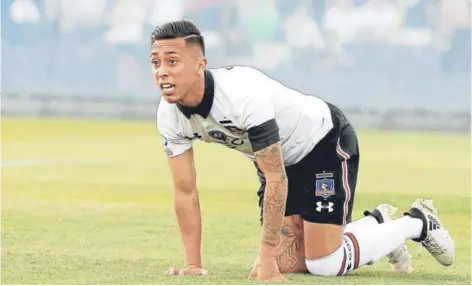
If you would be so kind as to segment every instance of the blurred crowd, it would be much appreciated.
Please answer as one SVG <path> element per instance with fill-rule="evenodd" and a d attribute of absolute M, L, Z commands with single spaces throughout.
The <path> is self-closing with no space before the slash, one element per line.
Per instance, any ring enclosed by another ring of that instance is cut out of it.
<path fill-rule="evenodd" d="M 153 85 L 148 58 L 150 35 L 155 25 L 171 20 L 185 18 L 193 20 L 202 30 L 207 42 L 207 55 L 210 67 L 238 64 L 255 66 L 275 78 L 304 92 L 316 94 L 341 105 L 385 108 L 389 107 L 461 110 L 470 105 L 471 0 L 181 0 L 2 0 L 2 90 L 9 92 L 29 92 L 107 96 L 155 97 L 159 94 Z"/>

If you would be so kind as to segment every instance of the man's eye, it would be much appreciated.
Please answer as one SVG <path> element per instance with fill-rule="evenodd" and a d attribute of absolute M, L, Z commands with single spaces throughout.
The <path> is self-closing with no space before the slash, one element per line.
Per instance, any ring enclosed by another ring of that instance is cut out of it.
<path fill-rule="evenodd" d="M 157 67 L 159 64 L 159 62 L 157 61 L 153 61 L 151 62 L 153 66 Z"/>
<path fill-rule="evenodd" d="M 177 63 L 177 60 L 169 60 L 169 64 L 174 65 Z"/>

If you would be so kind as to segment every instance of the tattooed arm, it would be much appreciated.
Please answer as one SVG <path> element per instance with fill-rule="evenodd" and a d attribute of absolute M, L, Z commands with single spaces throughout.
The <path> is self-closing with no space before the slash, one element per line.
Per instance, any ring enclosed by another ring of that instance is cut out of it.
<path fill-rule="evenodd" d="M 282 156 L 281 144 L 278 142 L 256 152 L 255 152 L 257 163 L 259 167 L 264 174 L 266 182 L 265 192 L 263 202 L 263 214 L 262 237 L 260 253 L 261 260 L 270 259 L 275 259 L 277 254 L 277 246 L 280 240 L 280 234 L 284 217 L 287 197 L 288 181 L 286 176 L 284 162 Z"/>
<path fill-rule="evenodd" d="M 285 216 L 281 232 L 281 239 L 278 246 L 277 257 L 277 264 L 281 273 L 303 273 L 307 272 L 306 265 L 305 266 L 304 244 L 303 221 L 300 215 Z"/>

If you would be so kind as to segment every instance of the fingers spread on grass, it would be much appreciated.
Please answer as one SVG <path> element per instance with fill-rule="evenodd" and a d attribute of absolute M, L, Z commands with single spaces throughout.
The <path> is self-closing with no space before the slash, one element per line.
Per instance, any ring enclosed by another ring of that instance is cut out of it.
<path fill-rule="evenodd" d="M 180 270 L 180 271 L 179 275 L 184 276 L 188 275 L 197 276 L 203 276 L 207 274 L 208 272 L 208 271 L 203 269 L 197 268 L 187 268 Z"/>
<path fill-rule="evenodd" d="M 180 271 L 180 270 L 177 266 L 173 266 L 169 268 L 166 272 L 166 274 L 171 275 L 179 275 Z"/>

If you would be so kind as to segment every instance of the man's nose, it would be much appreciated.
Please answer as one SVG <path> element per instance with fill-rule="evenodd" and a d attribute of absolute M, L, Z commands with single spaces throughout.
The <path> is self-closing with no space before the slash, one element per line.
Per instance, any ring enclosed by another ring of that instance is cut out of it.
<path fill-rule="evenodd" d="M 168 72 L 166 68 L 162 66 L 160 67 L 156 70 L 156 76 L 160 78 L 168 76 Z"/>

